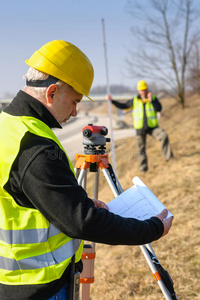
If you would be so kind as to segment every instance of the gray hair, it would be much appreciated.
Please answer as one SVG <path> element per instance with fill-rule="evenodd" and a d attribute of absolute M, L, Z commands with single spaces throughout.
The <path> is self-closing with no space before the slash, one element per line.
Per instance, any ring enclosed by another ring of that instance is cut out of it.
<path fill-rule="evenodd" d="M 45 80 L 50 76 L 47 74 L 30 67 L 26 73 L 23 77 L 23 79 L 25 79 L 29 81 L 38 80 Z M 47 87 L 29 87 L 34 95 L 35 97 L 40 98 L 44 96 L 47 89 Z M 59 79 L 56 83 L 62 93 L 66 92 L 69 88 L 73 88 L 71 86 L 64 82 L 60 80 Z M 25 91 L 27 88 L 27 86 L 25 86 L 24 89 Z"/>

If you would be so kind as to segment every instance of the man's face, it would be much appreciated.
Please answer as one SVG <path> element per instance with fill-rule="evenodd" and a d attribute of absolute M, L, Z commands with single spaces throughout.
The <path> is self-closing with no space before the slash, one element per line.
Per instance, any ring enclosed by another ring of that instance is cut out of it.
<path fill-rule="evenodd" d="M 77 116 L 77 105 L 81 100 L 83 96 L 71 88 L 68 88 L 65 92 L 60 89 L 56 93 L 52 103 L 51 112 L 59 123 L 61 124 L 67 122 L 72 115 L 73 117 Z"/>
<path fill-rule="evenodd" d="M 144 90 L 138 90 L 138 92 L 141 98 L 146 98 L 147 96 L 147 94 L 148 90 L 146 89 Z"/>

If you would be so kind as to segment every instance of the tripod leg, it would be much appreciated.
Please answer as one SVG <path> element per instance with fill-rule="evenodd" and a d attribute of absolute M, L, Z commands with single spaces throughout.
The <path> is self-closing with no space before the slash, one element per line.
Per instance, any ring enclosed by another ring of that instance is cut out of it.
<path fill-rule="evenodd" d="M 80 281 L 81 285 L 80 290 L 81 293 L 80 298 L 82 300 L 89 300 L 90 298 L 90 284 L 94 282 L 94 269 L 95 249 L 95 244 L 94 242 L 90 243 L 85 242 L 84 245 L 82 256 L 83 266 L 83 270 L 80 277 Z M 79 169 L 75 169 L 76 175 L 77 176 L 78 174 L 77 180 L 79 185 L 82 185 L 85 190 L 86 190 L 87 180 L 87 169 Z M 95 171 L 94 195 L 94 199 L 98 199 L 99 181 L 99 172 L 98 168 L 96 173 Z"/>
<path fill-rule="evenodd" d="M 94 199 L 98 199 L 99 185 L 99 169 L 97 169 L 96 173 L 95 171 L 95 175 L 94 190 Z"/>
<path fill-rule="evenodd" d="M 119 193 L 116 187 L 116 186 L 112 180 L 110 175 L 107 169 L 106 168 L 102 170 L 103 173 L 112 191 L 116 198 L 118 196 L 119 194 Z"/>
<path fill-rule="evenodd" d="M 75 168 L 74 170 L 75 172 L 76 178 L 78 178 L 80 171 L 80 169 L 79 168 Z"/>
<path fill-rule="evenodd" d="M 154 251 L 150 244 L 145 245 L 147 246 L 141 245 L 140 248 L 152 272 L 154 277 L 158 284 L 163 294 L 167 300 L 171 300 L 173 299 L 170 294 L 164 283 L 157 270 L 156 267 L 152 261 L 151 257 L 148 251 L 149 250 L 156 259 L 158 259 L 157 258 Z M 102 171 L 115 197 L 116 197 L 121 193 L 124 191 L 119 183 L 119 192 L 111 177 L 107 169 L 103 169 Z M 118 184 L 118 180 L 116 177 L 115 179 Z"/>
<path fill-rule="evenodd" d="M 86 190 L 87 184 L 87 170 L 86 168 L 84 175 L 82 183 L 83 188 Z"/>
<path fill-rule="evenodd" d="M 123 191 L 123 190 L 119 182 L 117 176 L 116 178 L 116 182 L 119 192 L 122 193 Z"/>
<path fill-rule="evenodd" d="M 77 179 L 79 185 L 81 185 L 83 181 L 86 176 L 86 170 L 85 169 L 81 169 L 81 170 Z"/>
<path fill-rule="evenodd" d="M 156 267 L 153 263 L 151 258 L 147 249 L 144 245 L 141 245 L 140 248 L 151 270 L 155 280 L 156 280 L 165 298 L 165 299 L 169 300 L 173 299 L 172 298 L 165 285 Z M 156 258 L 157 258 L 156 255 L 153 256 Z M 154 251 L 152 252 L 155 254 Z M 149 248 L 149 243 L 148 246 Z M 152 247 L 151 248 L 153 251 Z"/>
<path fill-rule="evenodd" d="M 110 163 L 107 169 L 109 170 L 110 176 L 112 180 L 115 184 L 117 188 L 119 194 L 123 193 L 123 190 L 118 180 L 118 178 L 117 178 L 115 173 L 111 165 Z"/>

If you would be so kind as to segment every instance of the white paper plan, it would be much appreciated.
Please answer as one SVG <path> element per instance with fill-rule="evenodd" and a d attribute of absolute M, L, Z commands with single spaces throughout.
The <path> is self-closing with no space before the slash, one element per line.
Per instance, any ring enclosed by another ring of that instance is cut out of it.
<path fill-rule="evenodd" d="M 139 177 L 134 177 L 132 181 L 133 181 L 133 186 L 125 191 L 121 194 L 108 203 L 107 205 L 110 211 L 123 217 L 130 218 L 135 218 L 141 220 L 149 219 L 150 217 L 158 215 L 165 207 L 160 201 L 142 181 Z M 172 215 L 169 211 L 167 218 Z"/>

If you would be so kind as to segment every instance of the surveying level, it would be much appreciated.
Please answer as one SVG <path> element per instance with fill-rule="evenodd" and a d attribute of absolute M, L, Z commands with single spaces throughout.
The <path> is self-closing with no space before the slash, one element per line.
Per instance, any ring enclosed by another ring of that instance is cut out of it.
<path fill-rule="evenodd" d="M 106 142 L 110 140 L 104 137 L 109 132 L 105 126 L 95 126 L 90 124 L 83 128 L 83 144 L 85 147 L 85 154 L 76 154 L 76 160 L 75 171 L 77 178 L 78 184 L 82 185 L 86 191 L 87 179 L 87 170 L 94 173 L 94 199 L 98 199 L 99 183 L 99 170 L 101 169 L 115 197 L 124 192 L 108 160 L 108 154 L 105 154 Z M 173 287 L 173 281 L 168 273 L 161 265 L 151 245 L 149 244 L 139 246 L 153 274 L 154 278 L 158 284 L 166 300 L 178 300 Z M 82 253 L 83 265 L 83 271 L 81 274 L 81 300 L 90 300 L 90 283 L 94 283 L 94 269 L 95 247 L 95 243 L 90 244 L 84 244 L 83 255 Z"/>
<path fill-rule="evenodd" d="M 82 129 L 83 135 L 84 154 L 104 154 L 105 152 L 106 146 L 105 148 L 106 142 L 110 142 L 110 138 L 105 138 L 105 137 L 108 133 L 108 129 L 104 126 L 95 126 L 92 124 L 87 124 L 89 125 L 85 127 Z"/>

